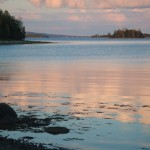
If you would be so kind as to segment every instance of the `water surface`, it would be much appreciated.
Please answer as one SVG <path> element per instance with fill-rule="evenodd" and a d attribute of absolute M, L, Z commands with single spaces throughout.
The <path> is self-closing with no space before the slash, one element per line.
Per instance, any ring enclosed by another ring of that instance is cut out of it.
<path fill-rule="evenodd" d="M 64 126 L 72 130 L 69 134 L 55 136 L 44 133 L 39 134 L 28 132 L 8 132 L 4 131 L 0 133 L 15 138 L 24 137 L 22 136 L 30 135 L 34 137 L 33 141 L 48 144 L 52 143 L 63 147 L 84 150 L 121 150 L 131 150 L 150 149 L 150 63 L 150 39 L 144 39 L 136 40 L 129 39 L 125 40 L 113 39 L 51 39 L 41 39 L 43 40 L 58 41 L 59 43 L 50 44 L 24 45 L 10 45 L 0 46 L 0 102 L 5 102 L 18 105 L 14 107 L 19 114 L 20 111 L 32 111 L 40 116 L 57 114 L 64 115 L 65 118 L 72 118 L 65 121 L 58 122 L 54 125 Z"/>

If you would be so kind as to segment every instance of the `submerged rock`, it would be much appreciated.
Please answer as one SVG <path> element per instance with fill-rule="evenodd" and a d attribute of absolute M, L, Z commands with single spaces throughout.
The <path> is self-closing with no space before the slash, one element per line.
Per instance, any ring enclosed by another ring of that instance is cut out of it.
<path fill-rule="evenodd" d="M 70 130 L 68 128 L 62 127 L 46 127 L 48 128 L 44 128 L 44 131 L 50 134 L 56 135 L 61 134 L 65 134 L 69 133 Z"/>
<path fill-rule="evenodd" d="M 0 128 L 6 127 L 7 129 L 7 126 L 11 126 L 15 125 L 17 119 L 17 115 L 15 111 L 7 104 L 3 103 L 0 103 Z"/>

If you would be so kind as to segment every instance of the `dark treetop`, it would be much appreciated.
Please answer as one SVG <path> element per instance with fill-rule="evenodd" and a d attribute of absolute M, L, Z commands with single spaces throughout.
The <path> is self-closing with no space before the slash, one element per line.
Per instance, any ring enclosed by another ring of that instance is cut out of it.
<path fill-rule="evenodd" d="M 4 10 L 6 11 L 2 11 L 0 8 L 0 40 L 24 40 L 25 38 L 25 27 L 23 25 L 23 21 L 22 23 L 21 19 L 17 19 L 13 16 L 10 15 L 8 11 Z"/>
<path fill-rule="evenodd" d="M 118 30 L 114 31 L 114 35 L 113 33 L 112 38 L 144 38 L 144 34 L 142 33 L 140 29 L 139 30 L 131 29 L 121 29 L 123 30 Z"/>
<path fill-rule="evenodd" d="M 105 35 L 101 35 L 97 34 L 92 36 L 94 38 L 104 37 L 111 38 L 141 38 L 148 37 L 149 34 L 143 34 L 139 28 L 139 30 L 133 29 L 121 29 L 123 30 L 120 29 L 115 31 L 113 32 L 115 33 L 111 34 L 109 33 Z"/>

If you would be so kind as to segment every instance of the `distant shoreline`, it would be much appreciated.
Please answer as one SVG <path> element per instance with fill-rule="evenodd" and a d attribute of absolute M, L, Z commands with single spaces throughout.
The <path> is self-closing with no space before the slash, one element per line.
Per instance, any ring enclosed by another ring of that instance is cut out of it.
<path fill-rule="evenodd" d="M 26 44 L 51 44 L 56 42 L 52 42 L 40 41 L 1 41 L 0 39 L 0 45 L 13 45 Z"/>

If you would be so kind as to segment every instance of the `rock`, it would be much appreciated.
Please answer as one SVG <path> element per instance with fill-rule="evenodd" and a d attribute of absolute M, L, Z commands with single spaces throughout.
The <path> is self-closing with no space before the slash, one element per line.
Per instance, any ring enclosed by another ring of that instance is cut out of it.
<path fill-rule="evenodd" d="M 46 127 L 48 128 L 44 128 L 44 131 L 50 134 L 56 135 L 61 134 L 65 134 L 69 133 L 70 130 L 68 128 L 62 127 Z"/>
<path fill-rule="evenodd" d="M 17 115 L 15 111 L 7 104 L 3 103 L 0 103 L 0 127 L 3 128 L 1 127 L 11 126 L 15 125 L 17 119 Z"/>

